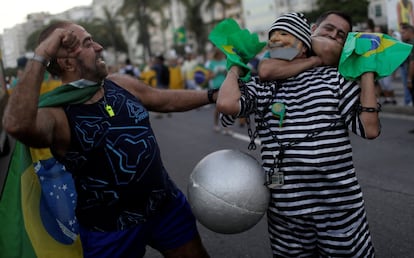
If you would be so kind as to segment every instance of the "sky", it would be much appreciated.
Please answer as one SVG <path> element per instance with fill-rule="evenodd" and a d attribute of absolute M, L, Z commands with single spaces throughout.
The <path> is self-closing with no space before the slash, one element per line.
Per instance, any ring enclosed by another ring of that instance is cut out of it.
<path fill-rule="evenodd" d="M 63 1 L 55 0 L 35 0 L 37 1 L 29 0 L 8 0 L 6 4 L 6 0 L 2 0 L 0 7 L 0 35 L 5 28 L 11 28 L 17 24 L 26 22 L 26 16 L 31 13 L 42 12 L 48 12 L 51 14 L 55 14 L 60 13 L 69 9 L 76 6 L 88 6 L 92 4 L 92 0 L 67 0 Z"/>

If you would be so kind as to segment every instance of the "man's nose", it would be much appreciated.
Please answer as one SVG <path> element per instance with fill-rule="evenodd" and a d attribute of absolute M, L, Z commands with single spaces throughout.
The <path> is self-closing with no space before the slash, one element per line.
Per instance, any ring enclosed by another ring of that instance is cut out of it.
<path fill-rule="evenodd" d="M 100 44 L 96 43 L 94 46 L 95 51 L 98 52 L 102 51 L 103 49 L 103 48 Z"/>
<path fill-rule="evenodd" d="M 336 39 L 338 35 L 338 31 L 337 30 L 333 30 L 329 32 L 328 35 L 329 38 L 336 40 Z"/>

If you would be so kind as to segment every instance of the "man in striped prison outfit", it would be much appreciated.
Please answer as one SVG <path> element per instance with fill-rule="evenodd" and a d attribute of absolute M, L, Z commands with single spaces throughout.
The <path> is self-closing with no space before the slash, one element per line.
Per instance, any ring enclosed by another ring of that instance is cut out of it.
<path fill-rule="evenodd" d="M 372 72 L 364 73 L 359 83 L 345 80 L 334 66 L 313 66 L 284 80 L 263 81 L 256 77 L 245 83 L 238 79 L 244 70 L 237 66 L 232 66 L 220 90 L 217 105 L 222 115 L 222 125 L 227 126 L 232 125 L 237 117 L 248 117 L 254 113 L 257 134 L 261 141 L 262 164 L 266 173 L 266 182 L 271 192 L 271 200 L 268 210 L 268 227 L 272 251 L 275 257 L 373 257 L 374 253 L 365 212 L 361 189 L 356 177 L 352 159 L 352 150 L 348 132 L 350 131 L 364 138 L 373 139 L 380 134 L 379 110 L 375 95 L 374 76 Z M 269 57 L 297 61 L 308 62 L 311 43 L 310 28 L 302 14 L 293 13 L 282 15 L 273 23 L 269 32 Z M 326 32 L 324 46 L 332 47 L 341 46 L 338 32 L 344 32 L 343 42 L 351 27 L 345 19 L 335 14 L 330 14 L 319 26 L 320 31 Z M 287 48 L 285 53 L 275 48 Z M 318 65 L 322 65 L 323 61 L 317 60 Z M 290 69 L 286 66 L 277 69 Z"/>

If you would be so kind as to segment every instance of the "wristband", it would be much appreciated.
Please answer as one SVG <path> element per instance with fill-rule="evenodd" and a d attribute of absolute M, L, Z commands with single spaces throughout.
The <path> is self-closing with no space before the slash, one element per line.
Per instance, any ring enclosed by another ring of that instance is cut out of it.
<path fill-rule="evenodd" d="M 238 81 L 240 76 L 237 74 L 237 73 L 232 70 L 228 70 L 228 73 L 233 74 Z"/>
<path fill-rule="evenodd" d="M 31 59 L 31 60 L 39 62 L 46 68 L 49 66 L 50 63 L 51 62 L 44 57 L 36 54 L 34 54 L 32 58 Z"/>
<path fill-rule="evenodd" d="M 377 113 L 381 111 L 381 104 L 377 103 L 377 107 L 376 108 L 372 107 L 364 107 L 361 105 L 358 106 L 358 112 L 359 114 L 363 112 L 374 113 L 376 112 Z"/>
<path fill-rule="evenodd" d="M 216 103 L 216 102 L 213 98 L 214 91 L 215 92 L 218 90 L 214 89 L 208 89 L 207 94 L 207 98 L 208 96 L 209 103 Z"/>

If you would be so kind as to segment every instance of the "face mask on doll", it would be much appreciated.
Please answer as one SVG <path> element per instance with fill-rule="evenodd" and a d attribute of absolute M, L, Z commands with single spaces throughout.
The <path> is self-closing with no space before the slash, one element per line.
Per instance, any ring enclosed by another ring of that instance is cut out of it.
<path fill-rule="evenodd" d="M 279 30 L 272 32 L 272 33 L 268 42 L 269 53 L 271 58 L 281 59 L 290 61 L 299 55 L 303 46 L 303 43 L 289 33 Z"/>
<path fill-rule="evenodd" d="M 269 50 L 270 56 L 272 58 L 281 59 L 290 61 L 294 59 L 300 52 L 300 50 L 296 47 L 276 47 L 278 48 L 273 48 Z"/>

